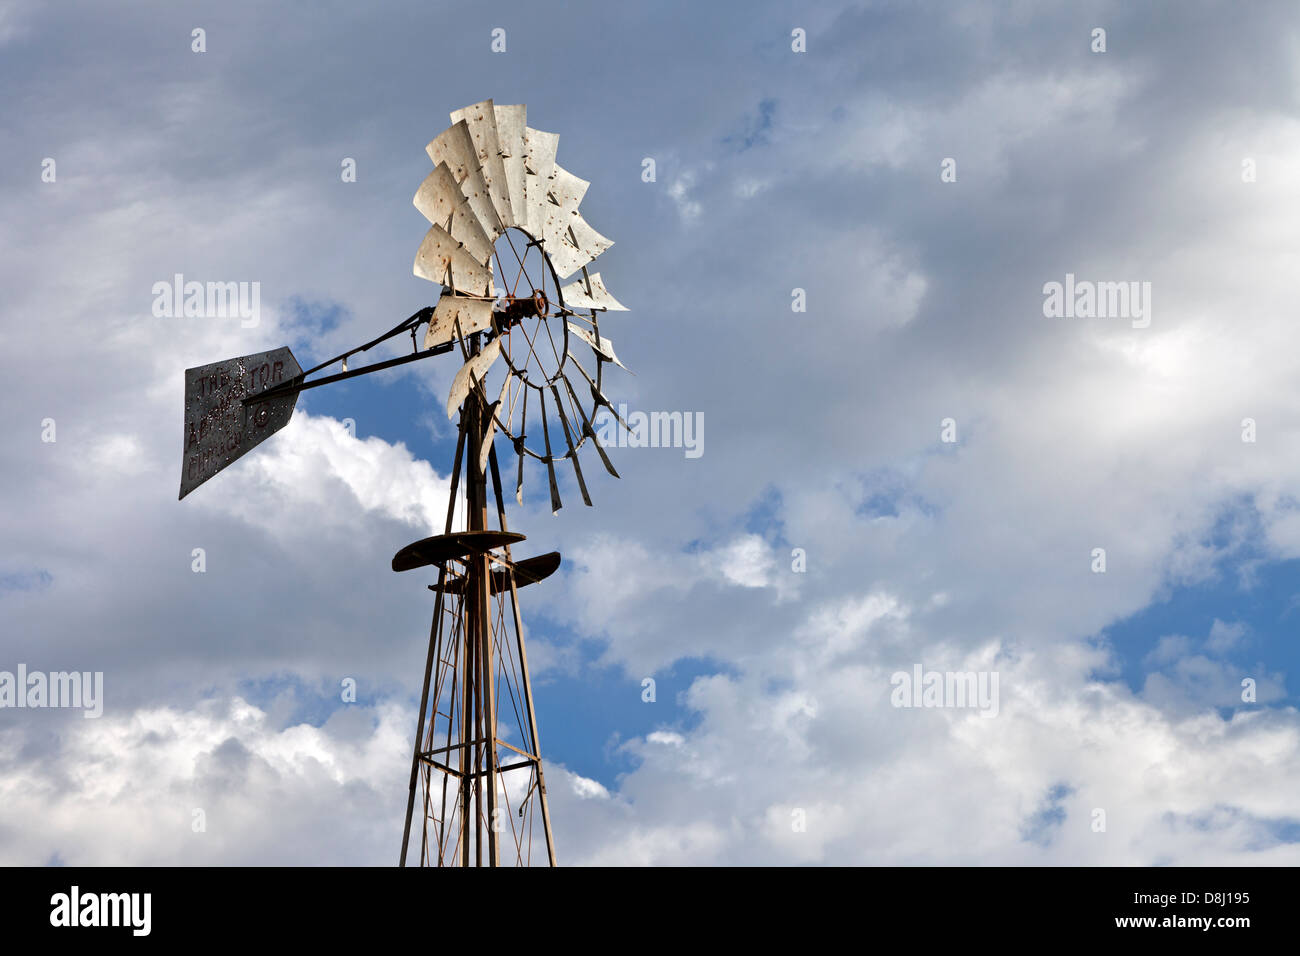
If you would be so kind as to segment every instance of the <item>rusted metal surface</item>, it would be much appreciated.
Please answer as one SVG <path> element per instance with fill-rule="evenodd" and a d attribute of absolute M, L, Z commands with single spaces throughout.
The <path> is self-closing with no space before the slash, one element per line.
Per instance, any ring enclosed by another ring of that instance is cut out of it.
<path fill-rule="evenodd" d="M 627 311 L 627 309 L 612 296 L 605 287 L 599 273 L 593 273 L 562 288 L 563 299 L 567 307 L 615 311 Z"/>
<path fill-rule="evenodd" d="M 179 495 L 181 499 L 287 424 L 296 404 L 298 390 L 281 391 L 263 401 L 244 401 L 279 385 L 294 382 L 303 372 L 289 349 L 283 347 L 266 352 L 243 356 L 186 370 L 183 468 Z"/>
<path fill-rule="evenodd" d="M 475 712 L 478 730 L 488 743 L 477 756 L 475 769 L 484 771 L 484 788 L 475 787 L 476 819 L 485 819 L 489 824 L 486 828 L 487 857 L 489 866 L 500 866 L 500 835 L 497 811 L 499 797 L 496 773 L 498 758 L 497 741 L 499 729 L 496 704 L 494 663 L 498 650 L 494 641 L 490 587 L 490 558 L 486 552 L 476 552 L 467 562 L 467 585 L 464 604 L 467 609 L 465 628 L 473 651 L 471 657 L 478 669 L 474 676 L 478 684 L 475 700 Z M 483 411 L 481 401 L 469 401 L 466 406 L 462 422 L 467 432 L 466 462 L 467 466 L 466 515 L 470 532 L 487 531 L 487 485 L 485 472 L 478 467 Z M 474 827 L 481 866 L 484 828 Z M 486 817 L 479 817 L 483 810 L 486 795 Z"/>
<path fill-rule="evenodd" d="M 525 182 L 526 216 L 522 226 L 532 237 L 542 238 L 546 208 L 553 178 L 559 139 L 559 135 L 527 127 L 525 131 Z"/>
<path fill-rule="evenodd" d="M 511 376 L 502 375 L 502 386 L 497 400 L 487 410 L 484 416 L 487 422 L 481 444 L 478 466 L 480 470 L 486 469 L 489 456 L 492 450 L 492 445 L 498 425 L 497 418 L 497 412 L 507 399 Z"/>
<path fill-rule="evenodd" d="M 551 202 L 545 206 L 542 227 L 542 233 L 551 262 L 560 278 L 565 278 L 594 259 L 613 245 L 612 241 L 600 234 L 585 221 L 579 211 L 579 205 L 590 184 L 557 165 L 550 193 Z"/>
<path fill-rule="evenodd" d="M 590 186 L 590 182 L 582 179 L 557 164 L 554 165 L 553 179 L 550 194 L 556 205 L 565 213 L 573 213 L 578 207 Z"/>
<path fill-rule="evenodd" d="M 511 225 L 520 226 L 526 222 L 527 205 L 524 158 L 525 150 L 526 105 L 494 106 L 498 145 L 504 168 L 507 192 L 512 218 Z"/>
<path fill-rule="evenodd" d="M 551 388 L 568 450 L 566 457 L 571 460 L 575 473 L 575 477 L 579 487 L 581 496 L 586 506 L 591 507 L 592 503 L 587 489 L 567 417 L 564 411 L 564 405 L 557 387 L 552 383 Z"/>
<path fill-rule="evenodd" d="M 576 213 L 569 225 L 569 235 L 579 254 L 581 260 L 575 264 L 574 269 L 584 266 L 609 249 L 614 243 L 589 225 L 580 215 Z M 567 277 L 568 273 L 561 273 L 562 277 Z"/>
<path fill-rule="evenodd" d="M 473 256 L 441 226 L 433 225 L 429 230 L 417 253 L 413 269 L 415 275 L 464 293 L 490 296 L 492 292 L 492 272 L 490 267 L 476 262 Z"/>
<path fill-rule="evenodd" d="M 607 455 L 597 437 L 590 419 L 585 410 L 569 379 L 565 377 L 564 384 L 573 405 L 581 415 L 581 434 L 587 438 L 590 438 L 607 472 L 614 478 L 620 477 Z M 598 407 L 600 399 L 595 399 Z"/>
<path fill-rule="evenodd" d="M 462 337 L 491 328 L 493 313 L 493 302 L 489 299 L 444 294 L 439 300 L 429 324 L 424 340 L 424 348 L 428 349 L 439 344 L 453 342 L 457 337 L 457 328 Z"/>
<path fill-rule="evenodd" d="M 474 381 L 482 381 L 488 370 L 498 357 L 500 350 L 500 338 L 493 338 L 480 353 L 471 357 L 455 375 L 447 402 L 447 410 L 448 418 L 453 418 L 471 390 Z"/>
<path fill-rule="evenodd" d="M 515 225 L 504 164 L 500 152 L 493 100 L 489 99 L 452 112 L 450 116 L 452 123 L 465 122 L 474 147 L 482 177 L 499 220 L 503 226 L 508 227 Z"/>
<path fill-rule="evenodd" d="M 552 452 L 546 413 L 545 391 L 540 391 L 541 415 L 543 430 L 543 435 L 546 453 L 545 462 L 548 474 L 552 512 L 554 516 L 562 507 L 562 501 L 559 494 L 554 465 L 554 456 Z"/>
<path fill-rule="evenodd" d="M 407 545 L 395 554 L 392 560 L 392 568 L 396 573 L 431 565 L 440 564 L 493 550 L 525 540 L 525 536 L 519 533 L 490 530 L 445 533 L 425 538 Z"/>
<path fill-rule="evenodd" d="M 493 253 L 492 239 L 485 231 L 477 216 L 462 192 L 449 167 L 441 162 L 426 178 L 413 198 L 413 203 L 431 224 L 441 226 L 468 251 L 480 265 L 486 265 Z"/>
<path fill-rule="evenodd" d="M 466 122 L 455 123 L 428 144 L 426 150 L 435 164 L 444 163 L 450 168 L 456 181 L 484 231 L 495 241 L 507 228 L 501 222 L 483 176 L 475 146 Z"/>
<path fill-rule="evenodd" d="M 547 237 L 547 246 L 552 265 L 560 278 L 567 278 L 612 246 L 613 242 L 597 232 L 576 212 L 565 217 L 566 228 Z"/>
<path fill-rule="evenodd" d="M 446 164 L 452 172 L 456 181 L 460 183 L 469 178 L 479 169 L 479 163 L 467 125 L 463 121 L 453 124 L 428 143 L 426 151 L 435 165 Z"/>
<path fill-rule="evenodd" d="M 550 260 L 559 278 L 564 279 L 570 276 L 579 268 L 591 260 L 570 240 L 567 231 L 562 235 L 557 234 L 549 237 L 547 241 L 547 249 Z"/>
<path fill-rule="evenodd" d="M 555 572 L 561 564 L 561 556 L 559 552 L 552 552 L 524 560 L 513 564 L 513 572 L 517 589 L 541 581 Z M 492 571 L 492 594 L 510 589 L 510 568 L 497 568 Z M 448 594 L 464 594 L 466 586 L 467 578 L 452 578 L 442 585 L 442 590 Z M 438 585 L 430 585 L 430 590 L 436 590 Z"/>
<path fill-rule="evenodd" d="M 565 278 L 591 258 L 584 259 L 569 231 L 569 227 L 578 215 L 578 205 L 590 184 L 568 172 L 557 164 L 550 192 L 550 201 L 545 205 L 542 226 L 542 235 L 551 264 L 560 278 Z"/>
<path fill-rule="evenodd" d="M 549 303 L 546 295 L 541 289 L 535 289 L 530 295 L 518 296 L 513 295 L 505 297 L 506 306 L 497 311 L 503 321 L 510 323 L 518 322 L 524 318 L 538 316 L 545 317 L 549 312 Z"/>
<path fill-rule="evenodd" d="M 622 368 L 626 368 L 618 358 L 614 351 L 612 342 L 608 337 L 594 333 L 572 322 L 568 322 L 569 331 L 580 338 L 608 360 Z"/>

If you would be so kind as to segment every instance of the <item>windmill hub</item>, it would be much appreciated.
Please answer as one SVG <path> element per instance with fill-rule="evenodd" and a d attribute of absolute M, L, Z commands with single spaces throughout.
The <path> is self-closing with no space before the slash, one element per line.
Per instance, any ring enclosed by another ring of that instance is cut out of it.
<path fill-rule="evenodd" d="M 545 318 L 550 317 L 549 304 L 545 291 L 536 288 L 531 295 L 522 297 L 513 295 L 504 296 L 500 301 L 503 305 L 498 312 L 510 324 L 516 324 L 526 318 L 532 317 Z"/>

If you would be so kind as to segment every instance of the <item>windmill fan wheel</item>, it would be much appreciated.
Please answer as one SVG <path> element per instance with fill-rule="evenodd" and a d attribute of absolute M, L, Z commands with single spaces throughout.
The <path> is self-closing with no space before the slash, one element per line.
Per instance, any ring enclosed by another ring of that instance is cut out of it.
<path fill-rule="evenodd" d="M 595 434 L 594 419 L 601 408 L 618 417 L 602 389 L 603 368 L 610 363 L 623 367 L 598 322 L 601 313 L 628 310 L 608 292 L 599 274 L 588 271 L 587 265 L 614 244 L 585 222 L 578 207 L 590 185 L 556 163 L 559 136 L 527 126 L 525 105 L 500 106 L 486 100 L 450 113 L 451 125 L 425 147 L 435 166 L 415 195 L 414 204 L 431 224 L 415 258 L 414 274 L 444 286 L 425 334 L 424 348 L 457 343 L 464 359 L 447 399 L 447 414 L 453 418 L 468 398 L 484 403 L 480 469 L 484 469 L 497 431 L 508 438 L 518 458 L 516 498 L 522 504 L 524 458 L 531 457 L 547 467 L 553 513 L 561 508 L 554 463 L 569 459 L 585 504 L 591 505 L 577 452 L 590 439 L 608 473 L 618 476 Z"/>

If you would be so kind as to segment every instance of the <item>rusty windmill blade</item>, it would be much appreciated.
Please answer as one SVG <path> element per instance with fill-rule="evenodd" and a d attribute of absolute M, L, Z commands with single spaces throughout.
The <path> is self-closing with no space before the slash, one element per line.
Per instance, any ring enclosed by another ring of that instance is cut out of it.
<path fill-rule="evenodd" d="M 450 117 L 453 124 L 465 123 L 473 145 L 483 181 L 498 219 L 503 227 L 514 226 L 513 206 L 509 196 L 509 184 L 506 176 L 504 159 L 501 154 L 494 106 L 492 98 L 452 112 Z"/>
<path fill-rule="evenodd" d="M 600 335 L 598 330 L 591 332 L 571 322 L 568 323 L 569 331 L 583 340 L 607 360 L 626 370 L 626 366 L 619 360 L 613 349 L 613 342 L 608 338 Z"/>
<path fill-rule="evenodd" d="M 491 197 L 482 172 L 477 151 L 469 130 L 468 124 L 462 121 L 454 124 L 426 145 L 426 151 L 435 164 L 446 163 L 480 225 L 494 242 L 506 228 L 501 222 Z"/>
<path fill-rule="evenodd" d="M 510 214 L 510 226 L 522 226 L 527 221 L 527 186 L 525 168 L 526 134 L 526 105 L 494 105 L 493 110 L 497 134 L 497 140 L 505 176 Z"/>
<path fill-rule="evenodd" d="M 413 198 L 413 203 L 431 224 L 439 226 L 465 247 L 479 265 L 486 265 L 492 256 L 494 237 L 487 232 L 477 213 L 461 189 L 450 167 L 445 163 L 439 163 L 423 182 Z"/>
<path fill-rule="evenodd" d="M 564 301 L 569 308 L 579 308 L 595 310 L 626 311 L 628 310 L 612 296 L 605 287 L 599 273 L 591 273 L 583 278 L 563 287 L 561 291 Z"/>

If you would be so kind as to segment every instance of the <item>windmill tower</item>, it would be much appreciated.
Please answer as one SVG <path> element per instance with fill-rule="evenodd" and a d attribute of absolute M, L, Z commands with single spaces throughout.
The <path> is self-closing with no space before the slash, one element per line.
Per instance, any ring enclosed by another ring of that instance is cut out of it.
<path fill-rule="evenodd" d="M 612 408 L 600 389 L 603 365 L 618 361 L 609 340 L 598 332 L 599 312 L 624 309 L 585 266 L 613 244 L 585 223 L 577 208 L 589 185 L 555 163 L 559 136 L 528 127 L 524 105 L 497 106 L 490 100 L 451 113 L 452 124 L 426 147 L 434 166 L 413 200 L 431 224 L 415 259 L 414 272 L 445 287 L 425 333 L 426 350 L 454 342 L 465 362 L 453 380 L 446 413 L 460 416 L 452 499 L 444 533 L 412 544 L 394 556 L 394 571 L 436 566 L 435 609 L 413 756 L 401 860 L 407 864 L 417 806 L 423 826 L 418 859 L 421 864 L 531 864 L 544 843 L 545 860 L 554 866 L 555 856 L 519 602 L 519 590 L 552 574 L 561 561 L 557 552 L 514 562 L 511 547 L 524 539 L 508 527 L 494 440 L 498 432 L 510 441 L 516 456 L 516 500 L 522 503 L 525 457 L 545 464 L 553 513 L 561 508 L 555 462 L 570 460 L 583 501 L 591 505 L 577 449 L 590 440 L 608 471 L 618 477 L 595 436 L 592 420 L 599 407 Z M 453 532 L 454 501 L 463 471 L 467 527 Z M 595 357 L 589 373 L 574 349 Z M 581 277 L 563 287 L 560 282 L 581 270 Z"/>
<path fill-rule="evenodd" d="M 434 607 L 413 751 L 400 862 L 424 865 L 554 865 L 556 860 L 519 599 L 520 590 L 551 575 L 561 563 L 556 551 L 516 561 L 512 551 L 525 537 L 508 529 L 495 437 L 504 436 L 516 455 L 515 498 L 522 505 L 526 457 L 545 465 L 553 514 L 562 507 L 555 465 L 569 460 L 583 501 L 592 505 L 577 453 L 589 440 L 608 473 L 619 477 L 594 433 L 593 419 L 601 408 L 618 418 L 601 388 L 604 365 L 622 365 L 597 323 L 605 311 L 627 311 L 586 266 L 613 244 L 584 221 L 577 209 L 589 185 L 555 163 L 559 136 L 530 128 L 524 105 L 498 106 L 487 100 L 451 113 L 451 125 L 426 146 L 434 167 L 415 194 L 414 204 L 431 224 L 415 258 L 414 273 L 444 287 L 439 299 L 373 341 L 302 372 L 288 347 L 186 371 L 186 436 L 181 498 L 288 423 L 300 391 L 436 355 L 458 352 L 463 364 L 454 377 L 445 410 L 459 425 L 444 532 L 407 545 L 392 558 L 393 571 L 435 570 Z M 347 359 L 406 332 L 411 334 L 413 353 L 348 371 Z M 341 372 L 306 381 L 337 361 Z M 421 348 L 416 333 L 427 323 Z M 455 519 L 463 504 L 463 528 Z"/>

